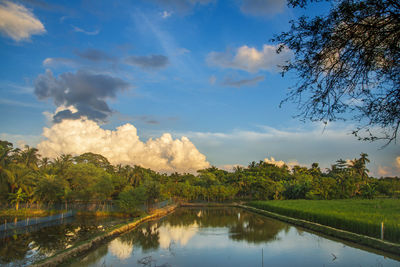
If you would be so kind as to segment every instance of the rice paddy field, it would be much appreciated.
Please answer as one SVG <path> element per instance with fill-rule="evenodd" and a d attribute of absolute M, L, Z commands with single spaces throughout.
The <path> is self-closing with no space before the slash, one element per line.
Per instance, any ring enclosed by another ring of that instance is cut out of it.
<path fill-rule="evenodd" d="M 249 205 L 261 209 L 292 217 L 306 220 L 344 230 L 377 238 L 381 238 L 381 223 L 384 222 L 384 239 L 391 242 L 400 243 L 400 199 L 376 199 L 372 200 L 360 199 L 347 199 L 345 200 L 287 200 L 265 201 L 254 201 L 247 204 Z"/>

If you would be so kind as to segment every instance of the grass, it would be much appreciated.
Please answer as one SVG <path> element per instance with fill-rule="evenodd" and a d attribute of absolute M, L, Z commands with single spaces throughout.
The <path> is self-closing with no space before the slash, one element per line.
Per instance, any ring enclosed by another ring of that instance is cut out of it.
<path fill-rule="evenodd" d="M 378 199 L 374 200 L 354 199 L 348 199 L 346 200 L 299 200 L 257 201 L 249 202 L 248 205 L 261 209 L 292 217 L 306 220 L 344 230 L 377 238 L 380 238 L 381 232 L 381 223 L 384 222 L 384 239 L 396 243 L 400 243 L 400 199 Z"/>
<path fill-rule="evenodd" d="M 65 212 L 65 210 L 54 210 L 34 209 L 21 209 L 17 210 L 13 209 L 1 209 L 0 212 L 0 218 L 3 217 L 9 217 L 16 218 L 14 217 L 20 218 L 39 217 L 43 217 L 61 213 Z"/>

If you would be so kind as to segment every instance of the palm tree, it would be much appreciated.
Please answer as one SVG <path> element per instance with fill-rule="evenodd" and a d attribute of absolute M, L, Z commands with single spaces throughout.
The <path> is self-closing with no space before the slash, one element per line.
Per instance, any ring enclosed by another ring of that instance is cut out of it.
<path fill-rule="evenodd" d="M 71 154 L 62 154 L 62 155 L 58 157 L 53 161 L 52 165 L 55 169 L 56 174 L 63 174 L 69 165 L 73 163 L 73 158 Z"/>
<path fill-rule="evenodd" d="M 27 195 L 23 192 L 22 193 L 22 188 L 19 188 L 17 192 L 15 193 L 9 193 L 9 198 L 11 201 L 11 203 L 16 203 L 16 210 L 20 209 L 19 208 L 19 203 L 25 199 Z"/>
<path fill-rule="evenodd" d="M 51 162 L 49 158 L 47 157 L 43 157 L 40 161 L 39 163 L 41 168 L 45 168 L 44 169 L 48 167 L 49 166 Z"/>
<path fill-rule="evenodd" d="M 368 154 L 364 153 L 360 153 L 360 158 L 358 159 L 351 160 L 351 166 L 350 166 L 354 173 L 359 175 L 360 176 L 362 181 L 365 181 L 368 176 L 368 174 L 369 170 L 366 168 L 366 164 L 370 162 L 370 161 L 368 158 Z"/>
<path fill-rule="evenodd" d="M 5 141 L 1 141 L 0 139 L 0 182 L 3 182 L 7 180 L 7 178 L 6 169 L 11 162 L 10 152 L 11 152 L 13 147 L 12 143 Z"/>
<path fill-rule="evenodd" d="M 21 163 L 25 164 L 25 166 L 33 169 L 36 170 L 38 169 L 38 164 L 40 155 L 38 153 L 38 149 L 36 148 L 32 148 L 27 145 L 25 145 L 25 149 L 19 152 L 20 156 L 19 158 Z"/>

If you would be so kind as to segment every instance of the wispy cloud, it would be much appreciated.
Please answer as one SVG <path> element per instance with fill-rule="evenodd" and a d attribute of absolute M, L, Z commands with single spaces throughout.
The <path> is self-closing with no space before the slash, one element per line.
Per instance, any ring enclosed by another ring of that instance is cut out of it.
<path fill-rule="evenodd" d="M 0 84 L 1 91 L 6 91 L 15 94 L 32 94 L 33 92 L 33 88 L 32 86 L 17 84 L 13 82 L 1 81 Z"/>
<path fill-rule="evenodd" d="M 216 83 L 217 79 L 215 75 L 211 75 L 209 78 L 209 82 L 212 86 L 213 85 Z"/>
<path fill-rule="evenodd" d="M 82 50 L 83 51 L 77 50 L 76 49 L 75 54 L 81 58 L 87 60 L 96 62 L 103 61 L 112 61 L 116 60 L 114 58 L 103 51 L 97 49 L 89 48 L 90 49 Z"/>
<path fill-rule="evenodd" d="M 184 15 L 189 13 L 197 6 L 205 6 L 215 1 L 216 0 L 151 0 L 151 1 L 165 9 L 171 10 Z"/>
<path fill-rule="evenodd" d="M 164 11 L 161 13 L 161 17 L 164 19 L 165 19 L 171 16 L 172 14 L 173 13 L 168 11 Z"/>
<path fill-rule="evenodd" d="M 341 158 L 346 159 L 350 159 L 357 158 L 362 151 L 370 156 L 371 162 L 368 167 L 371 171 L 371 175 L 378 175 L 378 166 L 392 166 L 394 160 L 398 155 L 399 145 L 393 145 L 384 149 L 384 151 L 380 150 L 382 144 L 378 143 L 364 143 L 357 140 L 351 133 L 352 125 L 330 124 L 325 128 L 323 124 L 315 124 L 311 129 L 299 127 L 290 129 L 282 129 L 260 125 L 259 130 L 235 130 L 228 132 L 186 132 L 176 133 L 177 137 L 183 135 L 189 137 L 196 145 L 199 149 L 205 153 L 212 164 L 219 165 L 229 164 L 233 162 L 245 165 L 252 161 L 256 161 L 272 156 L 286 162 L 299 162 L 303 165 L 310 165 L 314 162 L 319 162 L 322 168 L 327 168 L 337 160 Z M 400 169 L 395 169 L 397 174 L 400 175 Z"/>
<path fill-rule="evenodd" d="M 74 31 L 77 32 L 83 33 L 87 35 L 96 35 L 100 33 L 100 30 L 98 29 L 91 31 L 85 30 L 79 27 L 72 25 L 71 25 Z"/>
<path fill-rule="evenodd" d="M 43 105 L 38 104 L 29 102 L 24 102 L 16 100 L 7 99 L 3 98 L 0 98 L 0 104 L 5 105 L 21 107 L 38 108 L 43 108 Z"/>
<path fill-rule="evenodd" d="M 43 66 L 48 67 L 58 67 L 63 66 L 74 67 L 78 67 L 79 65 L 79 64 L 76 60 L 67 58 L 60 58 L 62 57 L 53 58 L 49 57 L 42 61 Z"/>
<path fill-rule="evenodd" d="M 45 28 L 41 21 L 36 18 L 32 12 L 25 7 L 25 6 L 8 1 L 0 1 L 0 32 L 4 35 L 9 37 L 18 42 L 25 40 L 29 40 L 32 35 L 38 34 L 42 34 L 46 32 Z"/>
<path fill-rule="evenodd" d="M 163 55 L 152 55 L 148 56 L 130 56 L 125 59 L 125 63 L 131 65 L 137 66 L 144 69 L 158 69 L 163 68 L 167 66 L 169 62 L 168 57 L 167 57 Z"/>
<path fill-rule="evenodd" d="M 256 77 L 248 79 L 245 79 L 235 80 L 231 78 L 226 78 L 222 85 L 232 87 L 236 87 L 238 88 L 248 86 L 252 86 L 257 85 L 257 84 L 265 79 L 265 76 L 256 76 Z"/>
<path fill-rule="evenodd" d="M 284 11 L 286 4 L 286 0 L 242 0 L 241 4 L 240 9 L 244 14 L 256 16 L 271 16 L 276 14 L 281 13 Z"/>

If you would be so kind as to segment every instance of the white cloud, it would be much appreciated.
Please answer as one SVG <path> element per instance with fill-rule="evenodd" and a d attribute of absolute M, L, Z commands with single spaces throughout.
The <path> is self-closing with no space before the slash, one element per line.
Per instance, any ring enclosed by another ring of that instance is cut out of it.
<path fill-rule="evenodd" d="M 396 166 L 399 170 L 400 168 L 400 156 L 397 156 L 396 159 Z"/>
<path fill-rule="evenodd" d="M 284 166 L 284 165 L 288 166 L 289 169 L 291 169 L 295 166 L 300 166 L 299 162 L 296 160 L 291 160 L 287 162 L 281 161 L 283 160 L 276 161 L 274 157 L 271 157 L 269 160 L 268 157 L 264 159 L 264 162 L 275 165 L 275 166 L 280 167 Z"/>
<path fill-rule="evenodd" d="M 172 12 L 167 11 L 163 11 L 161 14 L 162 18 L 166 19 L 167 18 L 171 16 L 172 14 Z"/>
<path fill-rule="evenodd" d="M 113 164 L 134 164 L 162 172 L 190 172 L 195 173 L 197 170 L 209 167 L 209 164 L 204 155 L 200 153 L 194 145 L 188 138 L 184 137 L 174 140 L 169 133 L 164 133 L 160 138 L 150 139 L 146 142 L 142 142 L 137 134 L 137 129 L 131 124 L 126 124 L 113 131 L 100 128 L 98 124 L 93 121 L 85 119 L 73 120 L 67 119 L 49 128 L 44 128 L 43 136 L 48 139 L 37 145 L 41 155 L 52 158 L 56 157 L 63 153 L 67 153 L 75 155 L 87 152 L 91 152 L 100 154 L 104 156 Z"/>
<path fill-rule="evenodd" d="M 30 36 L 36 34 L 42 34 L 46 32 L 46 31 L 42 23 L 35 17 L 33 13 L 22 5 L 21 5 L 7 1 L 0 1 L 0 32 L 4 35 L 8 36 L 16 41 L 29 40 Z"/>
<path fill-rule="evenodd" d="M 284 161 L 280 160 L 281 161 L 276 161 L 274 157 L 271 157 L 271 159 L 266 158 L 265 157 L 264 162 L 275 165 L 275 166 L 279 167 L 283 167 L 286 163 Z"/>
<path fill-rule="evenodd" d="M 245 14 L 257 16 L 271 16 L 283 12 L 286 5 L 286 0 L 242 0 L 242 3 L 240 7 L 240 10 Z"/>
<path fill-rule="evenodd" d="M 262 50 L 257 50 L 256 48 L 245 45 L 240 47 L 233 53 L 229 50 L 224 52 L 210 52 L 207 57 L 206 61 L 211 65 L 217 66 L 222 68 L 226 68 L 237 69 L 249 72 L 257 72 L 262 70 L 267 71 L 274 72 L 279 71 L 279 66 L 282 65 L 292 57 L 292 51 L 288 49 L 283 49 L 278 55 L 276 51 L 279 45 L 270 45 L 264 44 Z"/>

